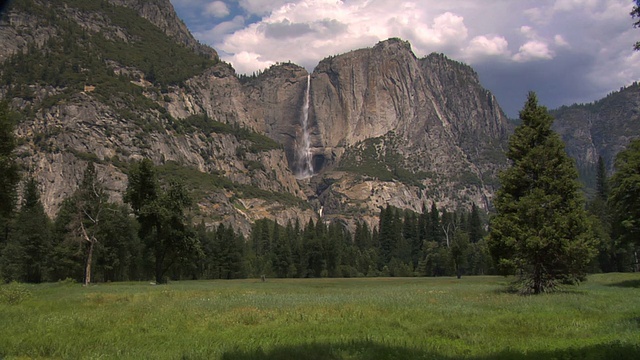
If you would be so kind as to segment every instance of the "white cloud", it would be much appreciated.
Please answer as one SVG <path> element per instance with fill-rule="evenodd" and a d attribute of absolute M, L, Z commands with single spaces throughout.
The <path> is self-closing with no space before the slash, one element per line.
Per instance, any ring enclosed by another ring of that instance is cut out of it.
<path fill-rule="evenodd" d="M 217 18 L 223 18 L 229 15 L 230 14 L 230 10 L 229 9 L 225 3 L 221 1 L 215 1 L 210 3 L 205 6 L 205 13 L 209 15 L 211 15 Z"/>
<path fill-rule="evenodd" d="M 488 37 L 484 35 L 474 37 L 470 42 L 468 46 L 465 50 L 465 58 L 473 62 L 475 60 L 487 57 L 507 57 L 511 54 L 508 49 L 508 42 L 503 36 L 494 36 Z"/>
<path fill-rule="evenodd" d="M 240 0 L 238 4 L 250 14 L 262 16 L 271 13 L 275 9 L 279 8 L 284 5 L 288 3 L 293 0 Z"/>
<path fill-rule="evenodd" d="M 229 21 L 221 22 L 211 29 L 205 31 L 199 32 L 194 33 L 194 36 L 204 42 L 212 44 L 217 42 L 224 38 L 224 36 L 232 33 L 245 27 L 245 21 L 243 17 L 237 14 L 233 19 Z"/>
<path fill-rule="evenodd" d="M 264 59 L 274 62 L 291 60 L 311 68 L 322 58 L 362 47 L 370 47 L 378 41 L 393 37 L 399 37 L 409 40 L 420 55 L 425 55 L 434 51 L 444 52 L 448 50 L 460 52 L 464 48 L 468 33 L 463 17 L 450 11 L 440 11 L 432 14 L 414 2 L 352 0 L 348 1 L 330 0 L 300 0 L 269 8 L 256 0 L 243 0 L 239 3 L 253 12 L 261 12 L 267 14 L 258 22 L 227 36 L 221 41 L 215 42 L 214 46 L 229 54 L 234 54 L 241 51 L 250 51 L 261 54 Z M 224 59 L 233 62 L 234 66 L 245 68 L 248 64 L 241 65 L 236 62 L 246 58 L 234 58 L 230 56 Z"/>
<path fill-rule="evenodd" d="M 565 91 L 574 91 L 572 99 L 589 101 L 595 98 L 580 98 L 598 93 L 603 94 L 640 78 L 640 53 L 631 51 L 632 44 L 640 38 L 638 31 L 632 28 L 629 14 L 632 4 L 631 0 L 483 0 L 267 0 L 240 0 L 216 1 L 227 5 L 232 20 L 212 18 L 213 14 L 224 15 L 223 7 L 209 15 L 205 14 L 204 5 L 215 3 L 210 0 L 170 0 L 178 7 L 186 8 L 187 22 L 193 20 L 197 27 L 196 38 L 217 48 L 224 60 L 231 62 L 239 73 L 250 73 L 276 62 L 291 61 L 312 70 L 322 58 L 360 48 L 373 46 L 376 42 L 392 37 L 399 37 L 409 41 L 418 58 L 433 52 L 442 52 L 453 59 L 462 60 L 477 68 L 482 82 L 500 78 L 501 83 L 494 81 L 492 91 L 502 89 L 509 96 L 514 93 L 514 85 L 506 86 L 506 82 L 519 82 L 525 87 L 522 93 L 534 88 L 544 94 L 544 86 L 557 89 L 560 82 L 568 84 Z M 525 78 L 524 72 L 554 73 L 553 81 L 544 81 L 538 76 Z"/>
<path fill-rule="evenodd" d="M 264 60 L 260 54 L 255 53 L 247 51 L 242 51 L 232 55 L 229 59 L 232 63 L 237 64 L 235 68 L 238 73 L 244 73 L 249 74 L 259 69 L 263 69 L 268 67 L 274 64 L 274 61 Z"/>
<path fill-rule="evenodd" d="M 468 37 L 468 31 L 464 23 L 463 17 L 454 14 L 450 12 L 443 13 L 445 14 L 440 15 L 434 19 L 432 34 L 435 43 L 457 43 L 462 41 Z"/>
<path fill-rule="evenodd" d="M 556 0 L 552 8 L 553 11 L 562 11 L 569 12 L 574 11 L 581 8 L 592 8 L 598 4 L 599 0 Z"/>
<path fill-rule="evenodd" d="M 548 15 L 543 9 L 536 7 L 532 8 L 530 8 L 523 11 L 523 14 L 532 22 L 538 24 L 543 24 L 547 23 L 548 19 Z"/>
<path fill-rule="evenodd" d="M 531 26 L 526 26 L 526 25 L 520 27 L 520 33 L 524 35 L 526 37 L 530 39 L 536 38 L 537 36 L 535 32 Z"/>
<path fill-rule="evenodd" d="M 558 34 L 557 33 L 554 37 L 554 42 L 556 46 L 561 47 L 569 47 L 570 45 L 564 38 L 562 35 Z"/>
<path fill-rule="evenodd" d="M 526 62 L 540 60 L 548 60 L 553 59 L 554 53 L 549 49 L 547 44 L 539 41 L 532 40 L 527 42 L 519 48 L 519 52 L 513 56 L 513 60 L 517 62 Z"/>

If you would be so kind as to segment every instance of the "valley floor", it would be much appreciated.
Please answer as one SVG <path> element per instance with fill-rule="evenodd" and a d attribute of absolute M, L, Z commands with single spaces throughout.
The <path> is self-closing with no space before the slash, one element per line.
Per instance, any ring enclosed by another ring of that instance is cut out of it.
<path fill-rule="evenodd" d="M 101 284 L 88 287 L 66 283 L 33 285 L 15 284 L 0 285 L 0 358 L 203 359 L 548 359 L 640 359 L 640 274 L 592 274 L 586 283 L 576 287 L 568 287 L 559 293 L 526 297 L 507 292 L 508 279 L 501 277 L 422 278 L 301 279 L 284 279 L 216 281 L 186 281 L 157 286 L 146 283 L 123 283 Z"/>

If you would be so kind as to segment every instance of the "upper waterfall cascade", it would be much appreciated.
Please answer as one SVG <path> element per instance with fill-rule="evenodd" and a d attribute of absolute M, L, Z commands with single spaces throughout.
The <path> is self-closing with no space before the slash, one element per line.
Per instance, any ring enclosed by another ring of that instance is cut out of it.
<path fill-rule="evenodd" d="M 297 179 L 305 179 L 313 176 L 314 170 L 312 160 L 313 156 L 310 147 L 310 137 L 308 124 L 309 120 L 309 110 L 311 77 L 309 73 L 307 77 L 307 81 L 304 101 L 300 121 L 302 133 L 301 140 L 297 145 L 297 159 L 296 164 L 297 168 L 296 175 Z"/>

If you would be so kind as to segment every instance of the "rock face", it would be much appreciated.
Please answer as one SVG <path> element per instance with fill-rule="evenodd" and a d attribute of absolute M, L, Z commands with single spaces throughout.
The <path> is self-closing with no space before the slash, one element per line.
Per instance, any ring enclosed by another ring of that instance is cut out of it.
<path fill-rule="evenodd" d="M 612 173 L 615 157 L 619 151 L 624 149 L 630 141 L 640 136 L 640 84 L 636 83 L 621 89 L 596 102 L 589 104 L 566 106 L 551 112 L 555 119 L 553 127 L 562 137 L 566 144 L 567 151 L 571 157 L 575 159 L 584 181 L 589 184 L 595 181 L 595 170 L 599 156 L 603 157 L 608 170 Z"/>
<path fill-rule="evenodd" d="M 256 77 L 240 80 L 229 65 L 213 61 L 203 70 L 184 78 L 162 83 L 153 72 L 162 73 L 160 62 L 151 65 L 115 51 L 110 43 L 135 52 L 134 44 L 146 41 L 140 34 L 157 34 L 150 28 L 135 35 L 112 18 L 123 7 L 146 19 L 166 37 L 195 53 L 194 65 L 216 57 L 215 51 L 197 43 L 177 18 L 168 0 L 115 0 L 77 1 L 77 7 L 32 0 L 29 6 L 13 7 L 0 29 L 8 38 L 2 54 L 3 67 L 15 66 L 20 79 L 31 79 L 10 59 L 23 51 L 36 56 L 51 38 L 73 38 L 74 28 L 83 29 L 80 45 L 98 53 L 101 63 L 79 64 L 73 69 L 94 81 L 89 88 L 72 79 L 32 80 L 24 85 L 2 80 L 0 95 L 25 117 L 16 130 L 21 143 L 18 150 L 21 161 L 41 183 L 46 210 L 54 217 L 60 203 L 75 190 L 88 161 L 94 161 L 114 201 L 119 201 L 126 186 L 126 164 L 144 157 L 152 159 L 166 178 L 180 177 L 191 188 L 198 205 L 193 217 L 214 225 L 222 221 L 247 233 L 252 222 L 264 216 L 279 221 L 320 219 L 351 224 L 362 219 L 374 226 L 380 207 L 388 204 L 416 211 L 433 202 L 450 209 L 475 203 L 487 209 L 496 186 L 496 172 L 507 164 L 504 154 L 508 132 L 507 120 L 493 96 L 481 86 L 473 69 L 436 53 L 418 60 L 408 43 L 394 38 L 371 47 L 323 60 L 311 74 L 296 64 L 277 64 Z M 314 177 L 297 180 L 299 150 L 306 134 Z M 69 58 L 70 64 L 86 60 Z M 101 13 L 101 5 L 111 10 Z M 302 119 L 308 124 L 305 132 Z"/>
<path fill-rule="evenodd" d="M 491 164 L 481 160 L 480 154 L 503 143 L 507 135 L 506 119 L 493 96 L 482 88 L 476 75 L 470 67 L 448 59 L 442 55 L 434 54 L 422 59 L 416 58 L 407 42 L 391 39 L 378 44 L 371 49 L 365 49 L 322 61 L 315 70 L 312 79 L 312 116 L 317 127 L 314 138 L 318 147 L 349 148 L 368 139 L 381 137 L 393 132 L 401 143 L 397 145 L 397 150 L 406 155 L 411 154 L 421 156 L 423 164 L 417 164 L 417 170 L 430 171 L 463 164 L 450 164 L 451 159 L 459 157 L 470 160 L 466 167 L 479 166 L 484 170 L 491 168 Z"/>
<path fill-rule="evenodd" d="M 176 41 L 199 53 L 204 54 L 212 58 L 217 58 L 217 53 L 211 48 L 201 44 L 195 39 L 187 28 L 183 21 L 179 19 L 172 5 L 169 0 L 109 0 L 110 4 L 131 8 L 137 12 L 139 16 L 148 20 L 159 28 L 167 35 Z"/>
<path fill-rule="evenodd" d="M 506 118 L 492 95 L 481 87 L 477 76 L 471 68 L 435 53 L 422 59 L 416 58 L 407 42 L 391 38 L 374 46 L 324 60 L 316 67 L 311 78 L 311 123 L 315 126 L 311 136 L 318 164 L 328 164 L 328 177 L 333 179 L 332 169 L 344 170 L 361 176 L 339 176 L 320 198 L 335 203 L 337 198 L 345 199 L 336 210 L 328 204 L 327 213 L 371 212 L 388 203 L 401 207 L 419 211 L 423 203 L 434 201 L 449 208 L 468 206 L 473 202 L 487 209 L 494 190 L 497 171 L 507 164 L 503 152 L 508 135 Z M 367 202 L 362 198 L 363 184 L 369 189 Z M 369 168 L 376 160 L 380 163 L 375 170 Z"/>

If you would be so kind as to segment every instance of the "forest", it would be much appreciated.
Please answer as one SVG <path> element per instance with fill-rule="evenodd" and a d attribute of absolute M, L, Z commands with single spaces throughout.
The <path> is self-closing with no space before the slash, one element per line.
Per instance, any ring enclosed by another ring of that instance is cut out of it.
<path fill-rule="evenodd" d="M 380 208 L 378 224 L 356 223 L 353 233 L 345 223 L 316 220 L 282 224 L 266 219 L 256 221 L 247 239 L 230 226 L 207 227 L 203 222 L 194 225 L 192 200 L 189 191 L 179 179 L 159 179 L 158 168 L 147 158 L 128 165 L 128 182 L 123 204 L 112 204 L 90 158 L 76 191 L 63 202 L 55 218 L 49 218 L 40 199 L 39 185 L 30 174 L 19 167 L 15 157 L 14 117 L 5 103 L 0 106 L 0 224 L 0 277 L 5 283 L 13 281 L 35 283 L 69 280 L 83 283 L 152 280 L 158 283 L 188 279 L 367 277 L 451 276 L 524 273 L 536 277 L 535 293 L 543 291 L 545 281 L 553 288 L 557 281 L 581 282 L 585 273 L 637 271 L 637 259 L 640 140 L 634 141 L 616 157 L 616 173 L 609 179 L 601 158 L 596 173 L 596 194 L 585 204 L 579 187 L 575 165 L 564 152 L 564 144 L 550 128 L 553 119 L 544 107 L 538 106 L 535 94 L 531 94 L 521 115 L 523 121 L 510 140 L 509 157 L 514 165 L 500 174 L 502 187 L 497 193 L 495 214 L 483 213 L 475 204 L 468 210 L 447 211 L 425 201 L 420 213 L 387 206 Z M 21 197 L 17 192 L 21 177 L 23 183 Z"/>
<path fill-rule="evenodd" d="M 154 204 L 137 205 L 136 200 L 153 196 L 148 194 L 138 194 L 131 183 L 127 199 L 135 211 L 130 211 L 129 205 L 109 203 L 96 178 L 94 165 L 89 163 L 83 179 L 73 196 L 65 200 L 55 219 L 48 218 L 39 199 L 38 184 L 32 179 L 28 180 L 22 196 L 22 204 L 10 222 L 5 225 L 0 271 L 4 280 L 36 283 L 69 279 L 79 282 L 105 282 L 139 280 L 226 279 L 272 277 L 288 278 L 390 276 L 448 276 L 492 273 L 491 259 L 483 238 L 487 217 L 474 205 L 470 212 L 461 211 L 454 213 L 424 206 L 422 214 L 387 206 L 381 209 L 379 224 L 372 229 L 365 222 L 358 222 L 353 234 L 341 223 L 316 222 L 279 224 L 267 219 L 256 221 L 247 239 L 230 226 L 221 225 L 209 229 L 203 223 L 192 225 L 188 214 L 190 201 L 183 186 L 177 183 L 170 184 L 164 189 L 157 182 L 154 166 L 145 161 L 133 167 L 134 173 L 151 174 L 152 178 L 130 177 L 143 185 L 138 189 L 149 189 L 148 184 L 153 183 L 159 197 Z"/>
<path fill-rule="evenodd" d="M 48 218 L 39 197 L 38 184 L 32 179 L 27 180 L 20 207 L 3 224 L 0 270 L 2 280 L 36 283 L 69 280 L 80 282 L 100 282 L 154 280 L 160 282 L 171 280 L 198 279 L 278 278 L 452 276 L 497 274 L 496 268 L 485 239 L 488 227 L 488 215 L 474 205 L 470 211 L 461 210 L 453 212 L 424 204 L 421 214 L 388 206 L 380 210 L 379 223 L 372 228 L 364 222 L 357 222 L 354 232 L 349 232 L 344 224 L 310 220 L 307 224 L 293 223 L 282 224 L 266 219 L 256 221 L 247 239 L 232 227 L 221 224 L 208 229 L 203 222 L 193 225 L 189 216 L 190 199 L 183 185 L 174 182 L 163 187 L 158 181 L 154 166 L 148 160 L 132 166 L 131 180 L 126 204 L 109 203 L 96 175 L 94 165 L 89 162 L 83 179 L 75 193 L 64 202 L 54 220 Z M 621 232 L 620 228 L 611 229 L 606 201 L 602 201 L 607 189 L 599 176 L 599 195 L 588 204 L 592 226 L 601 241 L 597 256 L 589 266 L 589 272 L 634 271 L 633 243 L 619 239 L 612 240 L 612 231 Z M 138 191 L 153 189 L 152 193 L 136 193 L 135 180 L 139 183 Z M 137 203 L 137 199 L 147 199 L 145 204 Z"/>

